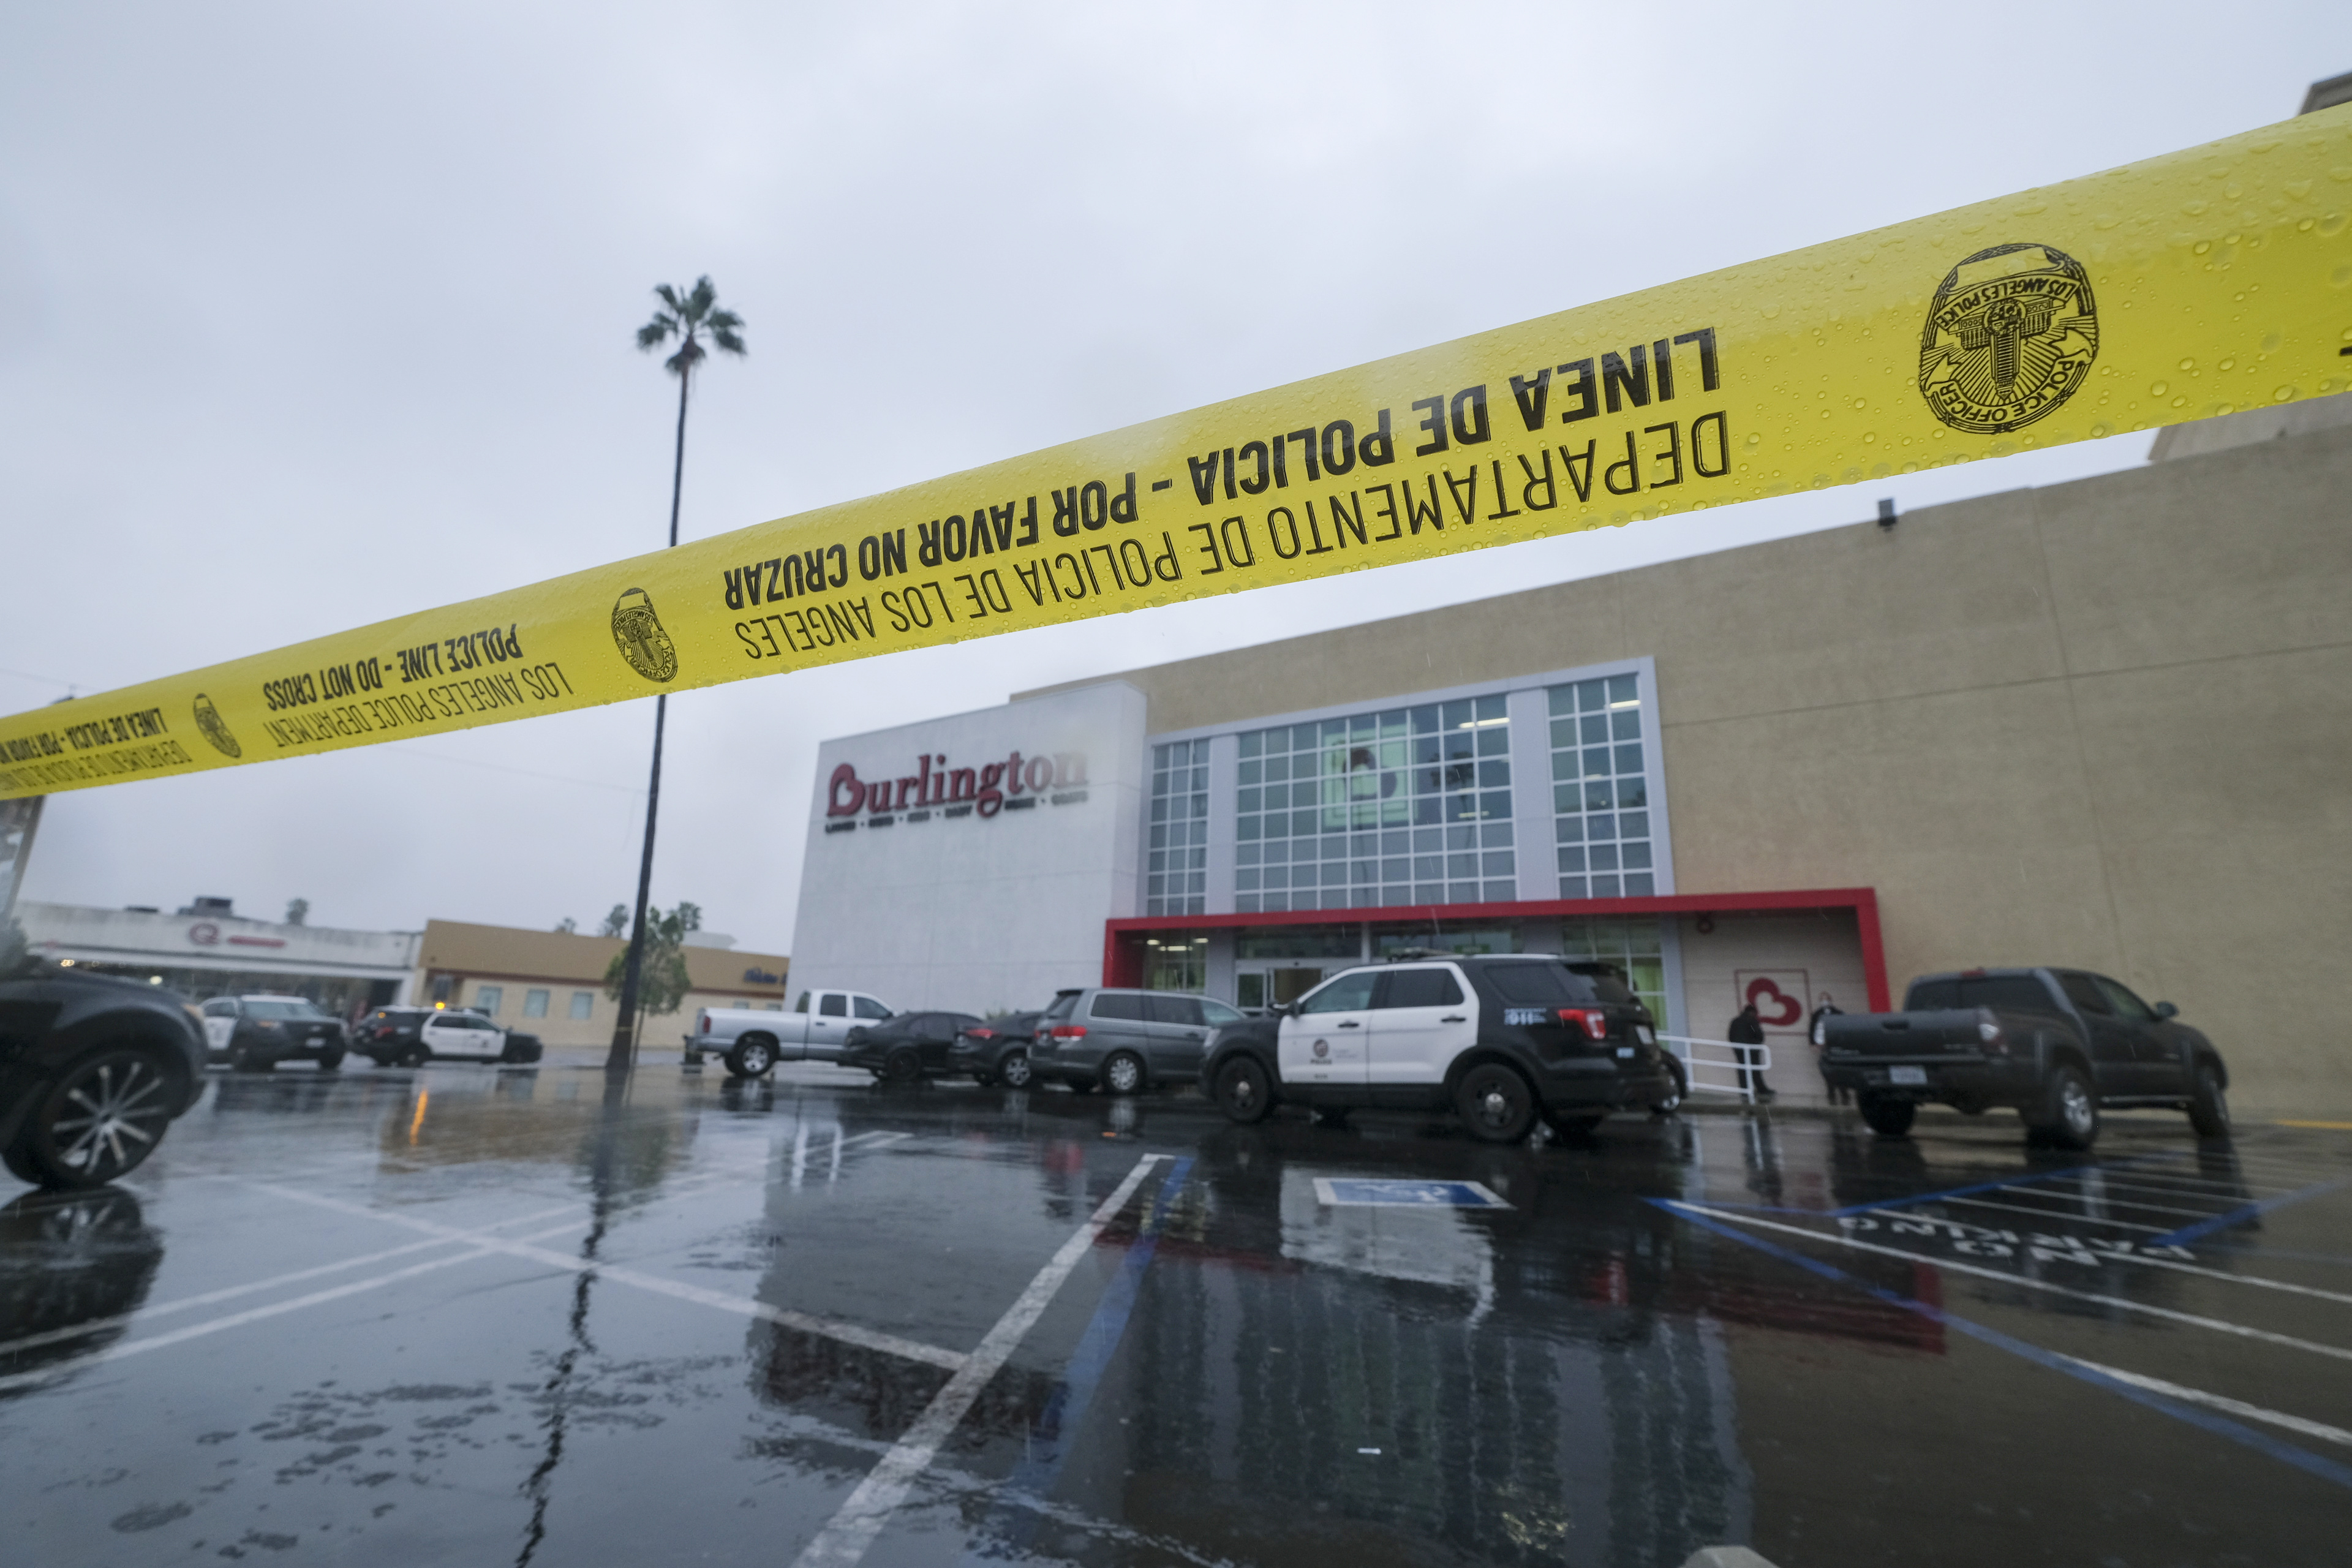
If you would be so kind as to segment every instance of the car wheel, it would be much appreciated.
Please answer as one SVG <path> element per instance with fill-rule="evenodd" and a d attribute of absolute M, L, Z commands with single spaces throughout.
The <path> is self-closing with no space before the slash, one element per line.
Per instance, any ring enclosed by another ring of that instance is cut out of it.
<path fill-rule="evenodd" d="M 233 1070 L 244 1072 L 269 1071 L 275 1064 L 249 1047 L 237 1048 L 233 1052 L 230 1064 Z"/>
<path fill-rule="evenodd" d="M 1513 1068 L 1489 1061 L 1473 1068 L 1465 1075 L 1457 1091 L 1457 1109 L 1474 1136 L 1483 1142 L 1506 1144 L 1517 1142 L 1528 1137 L 1536 1115 L 1536 1100 L 1525 1079 Z"/>
<path fill-rule="evenodd" d="M 318 1068 L 320 1072 L 335 1072 L 339 1070 L 346 1054 L 341 1051 L 334 1051 L 323 1055 L 318 1058 Z"/>
<path fill-rule="evenodd" d="M 1130 1053 L 1122 1051 L 1112 1054 L 1103 1064 L 1102 1081 L 1108 1091 L 1117 1097 L 1136 1094 L 1143 1086 L 1144 1071 L 1140 1058 Z"/>
<path fill-rule="evenodd" d="M 2197 1067 L 2188 1113 L 2193 1131 L 2203 1139 L 2227 1139 L 2231 1131 L 2229 1108 L 2218 1068 L 2209 1062 Z"/>
<path fill-rule="evenodd" d="M 432 1054 L 429 1048 L 420 1044 L 410 1047 L 398 1058 L 400 1065 L 413 1068 L 421 1068 L 432 1059 Z"/>
<path fill-rule="evenodd" d="M 39 1166 L 34 1163 L 20 1140 L 0 1149 L 0 1164 L 4 1164 L 8 1173 L 23 1182 L 38 1184 L 43 1181 L 43 1174 Z"/>
<path fill-rule="evenodd" d="M 1032 1080 L 1032 1069 L 1026 1050 L 1014 1050 L 1007 1054 L 1000 1062 L 993 1076 L 1006 1087 L 1016 1089 L 1025 1089 Z"/>
<path fill-rule="evenodd" d="M 1340 1106 L 1322 1106 L 1312 1109 L 1311 1121 L 1317 1126 L 1337 1130 L 1347 1128 L 1349 1124 L 1350 1108 Z"/>
<path fill-rule="evenodd" d="M 1252 1124 L 1262 1121 L 1271 1110 L 1273 1102 L 1266 1073 L 1261 1064 L 1252 1058 L 1244 1056 L 1235 1058 L 1220 1069 L 1215 1080 L 1213 1099 L 1229 1120 L 1239 1124 Z"/>
<path fill-rule="evenodd" d="M 176 1095 L 156 1058 L 142 1050 L 120 1047 L 100 1051 L 72 1064 L 41 1096 L 18 1140 L 23 1153 L 45 1184 L 61 1189 L 100 1186 L 133 1170 L 147 1158 L 168 1129 Z"/>
<path fill-rule="evenodd" d="M 776 1062 L 775 1047 L 764 1038 L 740 1041 L 727 1054 L 726 1064 L 731 1076 L 741 1078 L 762 1078 L 772 1071 Z"/>
<path fill-rule="evenodd" d="M 1672 1082 L 1669 1091 L 1663 1097 L 1651 1102 L 1649 1108 L 1654 1115 L 1663 1117 L 1674 1114 L 1688 1097 L 1687 1071 L 1678 1058 L 1667 1056 L 1666 1060 Z"/>
<path fill-rule="evenodd" d="M 1859 1100 L 1858 1110 L 1864 1121 L 1878 1136 L 1898 1138 L 1907 1134 L 1916 1120 L 1916 1104 L 1909 1100 L 1897 1097 L 1864 1095 Z"/>
<path fill-rule="evenodd" d="M 922 1065 L 919 1053 L 911 1048 L 902 1047 L 894 1051 L 886 1058 L 882 1070 L 882 1076 L 891 1082 L 901 1084 L 917 1082 L 922 1077 Z"/>
<path fill-rule="evenodd" d="M 2029 1130 L 2038 1141 L 2053 1147 L 2079 1152 L 2089 1149 L 2095 1141 L 2101 1123 L 2095 1088 L 2082 1068 L 2070 1063 L 2062 1063 L 2053 1071 L 2044 1090 L 2041 1110 Z"/>

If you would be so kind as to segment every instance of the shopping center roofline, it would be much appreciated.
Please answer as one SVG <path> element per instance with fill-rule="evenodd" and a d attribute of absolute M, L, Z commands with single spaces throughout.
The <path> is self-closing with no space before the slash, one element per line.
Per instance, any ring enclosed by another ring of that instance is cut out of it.
<path fill-rule="evenodd" d="M 1600 917 L 1725 914 L 1847 910 L 1855 917 L 1871 1012 L 1888 1010 L 1890 1000 L 1875 891 L 1871 887 L 1733 893 L 1685 894 L 1608 899 L 1524 900 L 1201 915 L 1119 918 L 1106 921 L 1103 985 L 1137 986 L 1142 982 L 1143 939 L 1146 932 L 1200 931 L 1287 925 L 1455 923 L 1564 916 Z"/>

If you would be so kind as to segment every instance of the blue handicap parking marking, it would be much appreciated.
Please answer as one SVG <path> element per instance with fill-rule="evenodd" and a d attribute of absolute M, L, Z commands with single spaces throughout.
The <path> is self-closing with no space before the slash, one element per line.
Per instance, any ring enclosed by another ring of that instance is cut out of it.
<path fill-rule="evenodd" d="M 1318 1178 L 1316 1184 L 1318 1199 L 1325 1205 L 1349 1206 L 1444 1207 L 1508 1209 L 1511 1205 L 1482 1184 L 1471 1181 Z"/>

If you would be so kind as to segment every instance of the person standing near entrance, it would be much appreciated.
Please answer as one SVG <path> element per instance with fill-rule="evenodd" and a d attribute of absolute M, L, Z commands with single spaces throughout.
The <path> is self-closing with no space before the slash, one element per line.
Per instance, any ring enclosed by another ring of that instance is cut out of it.
<path fill-rule="evenodd" d="M 1739 1083 L 1743 1091 L 1750 1093 L 1757 1101 L 1768 1103 L 1777 1098 L 1763 1078 L 1763 1052 L 1759 1049 L 1765 1043 L 1765 1035 L 1757 1006 L 1751 1002 L 1746 1005 L 1727 1027 L 1727 1039 L 1738 1048 Z"/>
<path fill-rule="evenodd" d="M 1844 1011 L 1836 1005 L 1831 994 L 1824 992 L 1820 994 L 1819 1005 L 1809 1019 L 1809 1036 L 1816 1055 L 1817 1066 L 1822 1072 L 1830 1103 L 1834 1106 L 1851 1103 L 1851 1090 L 1831 1081 L 1826 1069 L 1825 1048 L 1825 1021 L 1829 1016 L 1840 1015 Z"/>

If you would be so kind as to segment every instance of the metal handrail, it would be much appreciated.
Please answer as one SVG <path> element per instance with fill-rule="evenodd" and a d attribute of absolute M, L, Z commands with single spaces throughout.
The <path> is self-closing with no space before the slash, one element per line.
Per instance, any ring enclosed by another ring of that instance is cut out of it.
<path fill-rule="evenodd" d="M 1755 1085 L 1771 1067 L 1770 1047 L 1763 1045 L 1740 1045 L 1725 1041 L 1663 1034 L 1658 1037 L 1685 1066 L 1688 1091 L 1728 1094 L 1749 1105 L 1756 1102 Z M 1703 1082 L 1697 1074 L 1703 1069 L 1727 1072 L 1732 1076 L 1729 1083 Z M 1727 1058 L 1701 1058 L 1694 1054 L 1700 1047 L 1713 1047 L 1728 1054 Z"/>

